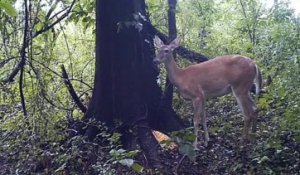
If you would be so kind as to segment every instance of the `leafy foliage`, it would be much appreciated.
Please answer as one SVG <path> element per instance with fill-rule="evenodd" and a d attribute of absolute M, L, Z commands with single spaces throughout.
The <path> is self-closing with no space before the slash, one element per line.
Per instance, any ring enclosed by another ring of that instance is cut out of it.
<path fill-rule="evenodd" d="M 127 151 L 119 148 L 120 134 L 114 133 L 113 135 L 108 132 L 107 128 L 100 123 L 91 122 L 90 124 L 97 125 L 99 130 L 101 130 L 97 138 L 92 142 L 82 136 L 76 136 L 69 140 L 65 141 L 56 142 L 49 140 L 43 143 L 39 137 L 32 134 L 30 130 L 25 130 L 26 133 L 21 133 L 22 129 L 15 130 L 14 132 L 2 139 L 1 152 L 0 156 L 1 158 L 1 167 L 0 174 L 11 174 L 15 173 L 28 174 L 32 173 L 53 174 L 63 174 L 67 173 L 74 174 L 114 174 L 123 172 L 130 172 L 131 170 L 125 168 L 127 167 L 132 168 L 132 172 L 143 172 L 143 167 L 133 159 L 136 158 L 138 151 Z M 4 167 L 7 165 L 13 163 L 10 167 Z"/>
<path fill-rule="evenodd" d="M 15 9 L 12 5 L 11 3 L 4 1 L 0 1 L 0 9 L 6 10 L 5 11 L 7 15 L 15 17 L 17 14 L 16 10 Z"/>

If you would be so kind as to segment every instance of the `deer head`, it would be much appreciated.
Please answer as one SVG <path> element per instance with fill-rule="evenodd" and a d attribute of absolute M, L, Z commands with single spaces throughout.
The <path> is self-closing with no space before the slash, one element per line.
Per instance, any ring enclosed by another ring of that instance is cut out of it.
<path fill-rule="evenodd" d="M 157 48 L 157 52 L 156 56 L 153 61 L 153 62 L 158 64 L 160 63 L 164 63 L 171 59 L 173 59 L 173 53 L 174 49 L 175 49 L 179 46 L 180 42 L 180 38 L 178 37 L 173 40 L 169 45 L 165 45 L 161 40 L 161 39 L 156 36 L 155 37 L 154 41 Z"/>

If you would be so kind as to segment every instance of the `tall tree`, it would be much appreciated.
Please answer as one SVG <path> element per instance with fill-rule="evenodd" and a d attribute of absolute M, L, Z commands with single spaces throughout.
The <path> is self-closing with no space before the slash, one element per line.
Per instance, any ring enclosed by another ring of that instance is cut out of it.
<path fill-rule="evenodd" d="M 96 2 L 96 69 L 94 83 L 94 91 L 87 111 L 85 115 L 85 119 L 94 118 L 105 123 L 111 128 L 115 126 L 114 121 L 119 119 L 122 123 L 121 130 L 123 137 L 123 144 L 129 148 L 132 144 L 133 138 L 131 134 L 128 130 L 133 130 L 138 138 L 138 142 L 153 166 L 158 166 L 157 144 L 152 134 L 152 129 L 158 130 L 164 132 L 169 132 L 183 128 L 183 124 L 171 107 L 167 107 L 161 100 L 162 94 L 161 90 L 156 81 L 158 72 L 152 61 L 155 54 L 153 44 L 153 36 L 149 35 L 146 23 L 148 23 L 146 15 L 145 5 L 145 1 L 139 0 L 102 0 Z M 92 139 L 97 133 L 94 129 L 89 129 L 87 133 Z"/>

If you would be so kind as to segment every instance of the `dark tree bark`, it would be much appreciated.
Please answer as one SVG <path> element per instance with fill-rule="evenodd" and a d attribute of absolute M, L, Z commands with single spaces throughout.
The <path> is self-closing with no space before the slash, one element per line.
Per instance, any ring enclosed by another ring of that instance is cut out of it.
<path fill-rule="evenodd" d="M 171 41 L 177 37 L 177 33 L 176 22 L 175 12 L 176 8 L 177 0 L 168 0 L 169 9 L 168 10 L 168 27 L 169 37 L 170 41 Z M 173 96 L 173 86 L 170 81 L 168 77 L 166 79 L 166 84 L 164 94 L 164 99 L 165 103 L 169 106 L 172 106 Z M 174 57 L 176 60 L 176 53 L 174 53 Z"/>
<path fill-rule="evenodd" d="M 183 128 L 183 123 L 171 108 L 166 106 L 162 101 L 162 92 L 156 81 L 158 73 L 152 62 L 154 54 L 153 39 L 148 30 L 146 18 L 145 3 L 143 0 L 102 0 L 96 2 L 96 68 L 93 94 L 87 112 L 85 113 L 84 120 L 92 118 L 104 122 L 111 128 L 115 128 L 114 121 L 119 119 L 122 123 L 121 132 L 124 137 L 122 139 L 124 146 L 132 145 L 133 137 L 128 129 L 135 131 L 139 143 L 150 163 L 155 166 L 158 161 L 157 150 L 157 144 L 152 134 L 151 129 L 167 132 L 178 130 Z M 91 139 L 98 133 L 94 128 L 90 127 L 86 133 Z"/>

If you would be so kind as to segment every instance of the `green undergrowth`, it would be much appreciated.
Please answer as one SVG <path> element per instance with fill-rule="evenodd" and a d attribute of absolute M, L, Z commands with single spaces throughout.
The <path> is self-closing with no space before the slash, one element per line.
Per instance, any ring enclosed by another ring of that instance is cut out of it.
<path fill-rule="evenodd" d="M 121 148 L 120 141 L 120 134 L 116 133 L 109 133 L 107 129 L 104 125 L 98 123 L 100 132 L 94 140 L 90 141 L 84 136 L 77 136 L 67 139 L 65 134 L 61 133 L 61 135 L 56 137 L 65 139 L 61 139 L 51 140 L 44 138 L 40 135 L 34 135 L 32 131 L 25 126 L 11 131 L 5 131 L 1 130 L 0 163 L 0 174 L 72 174 L 105 174 L 109 175 L 120 174 L 133 174 L 145 171 L 143 166 L 140 165 L 136 160 L 139 153 L 139 150 L 128 151 Z"/>

